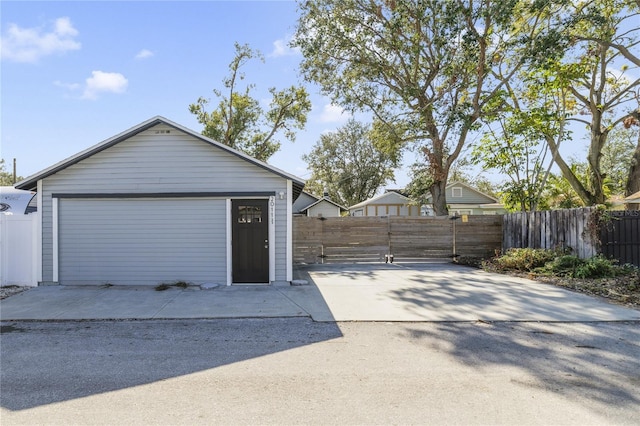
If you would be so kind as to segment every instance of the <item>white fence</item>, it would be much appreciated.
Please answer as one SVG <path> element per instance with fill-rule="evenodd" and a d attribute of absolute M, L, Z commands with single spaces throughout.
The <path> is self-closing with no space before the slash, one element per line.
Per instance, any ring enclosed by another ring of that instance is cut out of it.
<path fill-rule="evenodd" d="M 0 214 L 0 286 L 16 285 L 25 286 L 37 286 L 37 272 L 36 268 L 37 250 L 37 229 L 39 217 L 39 213 L 32 213 L 27 215 L 8 215 Z"/>

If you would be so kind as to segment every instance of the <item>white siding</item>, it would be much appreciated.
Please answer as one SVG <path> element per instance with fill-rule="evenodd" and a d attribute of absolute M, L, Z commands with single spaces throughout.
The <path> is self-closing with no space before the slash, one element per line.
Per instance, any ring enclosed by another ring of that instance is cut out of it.
<path fill-rule="evenodd" d="M 265 192 L 278 193 L 287 191 L 287 179 L 167 125 L 159 124 L 56 173 L 42 180 L 42 202 L 39 207 L 42 215 L 42 283 L 54 283 L 53 258 L 52 194 L 132 194 L 202 192 Z M 286 199 L 275 198 L 275 280 L 286 280 Z M 164 212 L 174 216 L 176 222 L 180 221 L 180 213 L 185 210 L 180 203 L 173 212 Z M 61 198 L 62 205 L 70 198 Z M 186 199 L 176 198 L 177 204 Z M 163 129 L 170 133 L 160 133 Z M 60 216 L 64 221 L 63 212 Z"/>
<path fill-rule="evenodd" d="M 320 216 L 325 217 L 340 217 L 340 208 L 326 201 L 323 201 L 308 209 L 307 214 L 310 217 L 316 217 Z"/>
<path fill-rule="evenodd" d="M 180 280 L 200 284 L 206 282 L 226 283 L 226 213 L 224 200 L 201 199 L 61 199 L 59 215 L 60 283 L 70 285 L 104 284 L 131 285 L 147 285 Z"/>

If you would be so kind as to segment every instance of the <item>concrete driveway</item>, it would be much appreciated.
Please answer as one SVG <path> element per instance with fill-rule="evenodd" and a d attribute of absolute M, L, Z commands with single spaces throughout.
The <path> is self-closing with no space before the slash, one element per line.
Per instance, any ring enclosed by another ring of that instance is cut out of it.
<path fill-rule="evenodd" d="M 0 301 L 0 317 L 1 321 L 24 320 L 188 319 L 310 317 L 316 321 L 530 321 L 553 322 L 618 321 L 640 320 L 640 311 L 622 307 L 603 300 L 534 281 L 490 273 L 449 263 L 394 264 L 343 264 L 301 266 L 295 272 L 295 278 L 307 280 L 308 285 L 292 286 L 220 286 L 212 290 L 174 288 L 159 293 L 151 287 L 48 286 L 36 288 Z"/>
<path fill-rule="evenodd" d="M 612 304 L 604 300 L 546 284 L 526 279 L 485 272 L 477 269 L 448 263 L 417 263 L 407 264 L 396 263 L 392 264 L 340 264 L 312 265 L 300 267 L 297 272 L 301 278 L 306 278 L 314 283 L 330 311 L 318 313 L 312 317 L 317 321 L 516 321 L 568 322 L 640 320 L 640 311 Z"/>

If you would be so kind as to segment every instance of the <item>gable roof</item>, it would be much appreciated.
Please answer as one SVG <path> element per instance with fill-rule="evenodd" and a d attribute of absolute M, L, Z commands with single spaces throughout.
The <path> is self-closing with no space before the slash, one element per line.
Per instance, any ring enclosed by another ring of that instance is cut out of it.
<path fill-rule="evenodd" d="M 305 181 L 299 178 L 232 148 L 176 123 L 161 116 L 155 116 L 123 132 L 105 140 L 78 153 L 39 172 L 26 178 L 15 185 L 15 188 L 29 190 L 36 190 L 37 186 L 37 181 L 45 178 L 117 144 L 159 124 L 164 124 L 183 132 L 215 147 L 223 150 L 248 162 L 293 182 L 293 201 L 299 196 L 304 186 Z"/>
<path fill-rule="evenodd" d="M 455 187 L 461 186 L 483 197 L 487 198 L 488 202 L 483 204 L 492 204 L 496 203 L 500 204 L 499 200 L 487 194 L 480 191 L 465 183 L 459 181 L 455 181 L 448 184 L 445 189 L 446 191 L 452 187 L 457 186 Z M 426 198 L 427 202 L 431 202 L 432 196 L 429 192 Z M 447 201 L 457 205 L 461 203 L 455 203 L 448 199 Z M 472 204 L 478 204 L 477 202 Z"/>
<path fill-rule="evenodd" d="M 625 198 L 624 197 L 624 202 L 627 203 L 639 204 L 640 202 L 640 191 L 639 191 L 635 193 Z"/>
<path fill-rule="evenodd" d="M 301 212 L 307 211 L 309 209 L 323 202 L 327 202 L 331 204 L 340 209 L 340 211 L 344 211 L 348 210 L 348 209 L 336 203 L 330 199 L 325 197 L 320 199 L 319 199 L 315 202 L 309 205 L 302 209 L 301 208 Z"/>
<path fill-rule="evenodd" d="M 354 205 L 350 206 L 349 210 L 358 208 L 363 207 L 370 204 L 385 204 L 383 203 L 379 203 L 382 199 L 392 197 L 397 197 L 408 204 L 413 203 L 413 200 L 395 191 L 389 191 L 391 192 L 386 192 L 380 195 L 373 197 Z"/>

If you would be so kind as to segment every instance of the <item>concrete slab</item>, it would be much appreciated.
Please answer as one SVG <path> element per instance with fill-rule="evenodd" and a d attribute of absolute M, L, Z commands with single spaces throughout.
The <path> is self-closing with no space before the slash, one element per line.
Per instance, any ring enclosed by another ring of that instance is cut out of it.
<path fill-rule="evenodd" d="M 292 317 L 309 316 L 306 312 L 281 293 L 279 287 L 263 286 L 222 286 L 211 290 L 188 290 L 180 291 L 178 295 L 164 306 L 153 317 L 157 319 L 176 318 L 239 318 L 262 317 Z"/>
<path fill-rule="evenodd" d="M 489 273 L 476 269 L 453 264 L 395 264 L 312 265 L 304 268 L 330 308 L 333 321 L 551 321 L 555 322 L 614 321 L 640 320 L 640 311 L 630 309 L 609 303 L 603 300 L 532 280 Z"/>
<path fill-rule="evenodd" d="M 0 320 L 61 320 L 154 319 L 310 317 L 317 321 L 533 321 L 556 322 L 617 321 L 640 320 L 640 311 L 621 307 L 600 299 L 530 280 L 489 273 L 480 270 L 447 263 L 395 264 L 311 265 L 296 269 L 294 278 L 310 284 L 295 286 L 222 286 L 209 290 L 172 288 L 156 292 L 153 287 L 130 287 L 126 286 L 98 287 L 93 286 L 79 287 L 56 286 L 35 288 L 0 301 Z"/>

